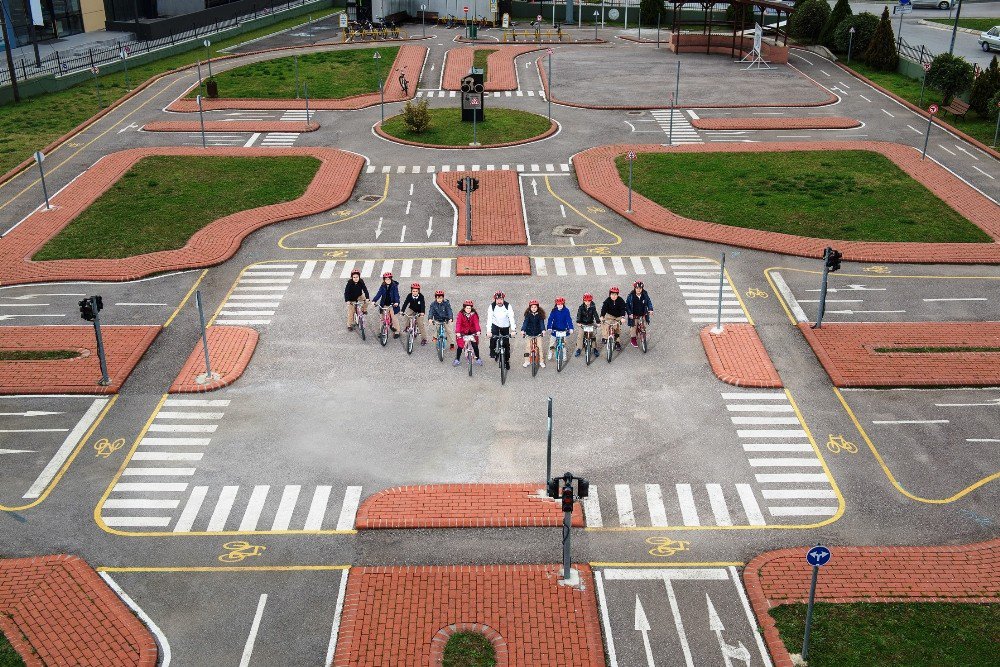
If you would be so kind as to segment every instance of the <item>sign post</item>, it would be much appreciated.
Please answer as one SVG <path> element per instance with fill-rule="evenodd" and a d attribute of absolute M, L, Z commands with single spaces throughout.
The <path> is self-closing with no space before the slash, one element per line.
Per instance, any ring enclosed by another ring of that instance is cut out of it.
<path fill-rule="evenodd" d="M 847 63 L 849 64 L 851 60 L 851 56 L 853 43 L 853 38 L 856 31 L 855 27 L 853 26 L 848 30 L 849 36 L 849 45 L 847 57 Z"/>
<path fill-rule="evenodd" d="M 213 78 L 212 70 L 211 65 L 211 57 L 210 52 L 211 40 L 206 39 L 202 42 L 206 49 L 206 61 L 208 66 L 208 70 L 209 78 Z"/>
<path fill-rule="evenodd" d="M 553 430 L 553 400 L 551 396 L 548 399 L 547 435 L 546 466 L 546 474 L 545 479 L 547 480 L 551 479 L 552 440 Z"/>
<path fill-rule="evenodd" d="M 802 654 L 802 661 L 807 663 L 808 657 L 808 649 L 811 627 L 814 600 L 819 568 L 828 563 L 832 555 L 829 549 L 820 544 L 807 551 L 806 558 L 807 562 L 812 566 L 812 575 L 810 587 L 804 636 Z"/>
<path fill-rule="evenodd" d="M 902 29 L 903 15 L 912 12 L 913 8 L 909 0 L 899 0 L 899 6 L 893 8 L 894 13 L 899 13 L 899 23 L 897 31 L 897 51 L 902 43 Z"/>
<path fill-rule="evenodd" d="M 103 108 L 104 106 L 99 83 L 98 75 L 100 71 L 97 66 L 93 66 L 91 69 L 94 79 L 96 94 L 98 99 L 99 107 Z"/>
<path fill-rule="evenodd" d="M 636 156 L 635 151 L 628 151 L 627 156 L 629 166 L 628 179 L 628 206 L 626 212 L 631 213 L 632 211 L 632 186 L 633 166 L 633 162 Z"/>
<path fill-rule="evenodd" d="M 1000 138 L 1000 113 L 998 113 L 998 117 L 993 144 L 995 148 L 998 144 L 998 138 Z M 1000 109 L 1000 102 L 998 102 L 998 109 Z"/>
<path fill-rule="evenodd" d="M 124 73 L 126 89 L 131 92 L 131 89 L 129 75 L 128 71 L 127 58 L 129 54 L 127 47 L 122 47 L 119 54 L 124 66 Z"/>
<path fill-rule="evenodd" d="M 551 93 L 553 85 L 552 82 L 552 57 L 553 51 L 552 47 L 547 49 L 548 61 L 548 74 L 547 78 L 548 88 L 546 98 L 547 96 L 548 110 L 548 119 L 551 123 L 551 100 L 552 96 Z"/>
<path fill-rule="evenodd" d="M 427 5 L 425 4 L 420 5 L 421 12 L 422 34 L 426 38 L 426 11 Z"/>
<path fill-rule="evenodd" d="M 924 144 L 921 157 L 922 161 L 925 158 L 929 142 L 929 138 L 934 116 L 938 110 L 938 104 L 931 104 L 929 108 L 928 123 Z"/>
<path fill-rule="evenodd" d="M 593 13 L 594 19 L 595 36 L 594 38 L 596 42 L 598 39 L 598 25 L 599 11 L 595 10 L 594 15 Z"/>
<path fill-rule="evenodd" d="M 922 78 L 921 88 L 919 102 L 918 106 L 922 106 L 924 92 L 926 79 L 926 76 L 929 71 L 931 67 L 931 62 L 922 63 L 922 67 L 924 74 Z"/>
<path fill-rule="evenodd" d="M 722 312 L 723 294 L 725 279 L 725 268 L 726 254 L 722 253 L 720 265 L 719 280 L 717 319 L 716 326 L 712 331 L 713 334 L 717 334 L 722 333 L 723 329 L 722 322 Z"/>
<path fill-rule="evenodd" d="M 203 115 L 202 97 L 199 93 L 196 98 L 199 114 L 200 128 L 202 148 L 207 148 Z"/>
<path fill-rule="evenodd" d="M 299 80 L 298 57 L 296 53 L 293 59 L 294 67 L 295 84 L 296 92 L 296 99 L 299 99 L 299 95 L 300 85 Z"/>
<path fill-rule="evenodd" d="M 479 105 L 479 97 L 472 97 L 469 101 L 470 106 L 473 108 L 473 140 L 470 146 L 479 146 L 477 135 L 477 118 L 478 114 L 475 113 L 476 109 Z"/>
<path fill-rule="evenodd" d="M 51 209 L 45 181 L 45 177 L 44 173 L 43 164 L 45 157 L 43 151 L 36 151 L 34 155 L 39 168 L 42 188 L 47 210 Z"/>

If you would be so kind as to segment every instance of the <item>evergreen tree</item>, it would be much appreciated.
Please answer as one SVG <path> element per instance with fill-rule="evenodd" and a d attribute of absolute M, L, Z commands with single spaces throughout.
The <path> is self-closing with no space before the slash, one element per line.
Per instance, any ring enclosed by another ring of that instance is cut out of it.
<path fill-rule="evenodd" d="M 932 60 L 930 68 L 926 76 L 926 84 L 940 91 L 944 97 L 943 104 L 949 104 L 954 96 L 968 89 L 973 80 L 973 66 L 961 57 L 946 53 L 941 53 Z"/>
<path fill-rule="evenodd" d="M 829 18 L 831 11 L 828 3 L 824 0 L 805 0 L 791 15 L 788 21 L 788 34 L 797 39 L 808 42 L 814 43 L 818 40 L 823 27 Z"/>
<path fill-rule="evenodd" d="M 863 55 L 868 47 L 879 23 L 879 18 L 871 13 L 864 12 L 857 15 L 849 16 L 838 25 L 834 33 L 834 48 L 836 52 L 846 54 L 850 47 L 853 57 L 859 57 Z M 856 29 L 852 41 L 849 31 L 852 27 Z"/>
<path fill-rule="evenodd" d="M 832 49 L 835 45 L 834 38 L 834 34 L 837 28 L 844 20 L 853 15 L 853 13 L 848 0 L 838 0 L 835 5 L 820 34 L 820 43 Z"/>
<path fill-rule="evenodd" d="M 876 70 L 888 72 L 897 70 L 899 59 L 894 36 L 889 17 L 888 7 L 885 6 L 878 25 L 867 50 L 864 54 L 864 61 Z"/>
<path fill-rule="evenodd" d="M 969 98 L 970 107 L 982 117 L 987 117 L 989 110 L 990 101 L 1000 90 L 1000 65 L 995 55 L 990 64 L 973 82 Z"/>
<path fill-rule="evenodd" d="M 661 16 L 661 22 L 666 23 L 666 19 L 663 0 L 640 0 L 640 21 L 642 25 L 648 25 L 653 26 L 657 25 L 658 15 Z"/>

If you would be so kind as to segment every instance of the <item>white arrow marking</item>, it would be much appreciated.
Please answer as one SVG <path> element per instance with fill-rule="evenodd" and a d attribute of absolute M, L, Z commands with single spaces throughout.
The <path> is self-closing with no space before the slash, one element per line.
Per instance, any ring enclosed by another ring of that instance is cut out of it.
<path fill-rule="evenodd" d="M 826 311 L 829 314 L 845 314 L 849 315 L 860 314 L 871 314 L 894 313 L 905 313 L 905 310 L 835 310 Z"/>
<path fill-rule="evenodd" d="M 996 406 L 1000 407 L 1000 398 L 994 399 L 988 399 L 987 402 L 982 403 L 966 404 L 934 404 L 938 407 L 965 407 L 988 406 Z"/>
<path fill-rule="evenodd" d="M 0 449 L 0 454 L 5 454 L 28 453 L 34 453 L 36 450 L 26 450 L 4 449 Z"/>
<path fill-rule="evenodd" d="M 428 226 L 426 232 L 428 238 L 430 237 L 432 233 L 433 217 L 431 216 L 428 221 Z"/>
<path fill-rule="evenodd" d="M 19 300 L 24 300 L 39 297 L 66 296 L 71 297 L 86 296 L 85 294 L 55 293 L 41 293 L 39 294 L 28 294 L 10 297 L 3 297 L 7 298 Z"/>
<path fill-rule="evenodd" d="M 42 416 L 59 415 L 64 413 L 59 412 L 41 411 L 34 411 L 31 410 L 23 412 L 0 413 L 0 416 L 18 416 L 31 417 Z"/>
<path fill-rule="evenodd" d="M 535 196 L 539 195 L 538 194 L 537 181 L 534 179 L 532 179 L 531 183 L 534 195 Z"/>
<path fill-rule="evenodd" d="M 133 123 L 123 128 L 118 131 L 119 135 L 120 134 L 133 128 L 138 128 L 138 124 Z"/>
<path fill-rule="evenodd" d="M 377 240 L 380 236 L 382 232 L 382 225 L 383 219 L 384 218 L 380 217 L 379 220 L 375 233 L 375 237 Z"/>
<path fill-rule="evenodd" d="M 8 320 L 20 317 L 22 318 L 27 317 L 65 317 L 65 314 L 23 314 L 15 315 L 0 315 L 0 320 Z"/>
<path fill-rule="evenodd" d="M 722 634 L 725 629 L 719 616 L 708 594 L 706 592 L 706 599 L 708 610 L 710 630 L 715 633 L 724 658 L 724 663 L 726 667 L 732 667 L 732 659 L 736 659 L 743 662 L 749 667 L 751 656 L 747 648 L 739 640 L 736 646 L 727 644 L 723 638 Z"/>
<path fill-rule="evenodd" d="M 642 633 L 645 652 L 648 667 L 655 667 L 652 654 L 652 650 L 648 634 L 651 628 L 646 615 L 639 599 L 636 594 L 635 619 L 634 623 L 635 630 Z"/>

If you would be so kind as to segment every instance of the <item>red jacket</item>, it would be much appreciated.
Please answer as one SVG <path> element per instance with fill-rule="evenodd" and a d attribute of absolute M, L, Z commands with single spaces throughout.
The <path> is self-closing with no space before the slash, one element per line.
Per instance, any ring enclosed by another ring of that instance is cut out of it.
<path fill-rule="evenodd" d="M 479 335 L 481 331 L 480 323 L 478 314 L 474 312 L 470 316 L 465 313 L 464 309 L 457 314 L 455 321 L 455 330 L 457 341 L 459 348 L 464 348 L 464 341 L 462 336 L 467 335 L 476 335 L 476 343 L 479 342 Z"/>

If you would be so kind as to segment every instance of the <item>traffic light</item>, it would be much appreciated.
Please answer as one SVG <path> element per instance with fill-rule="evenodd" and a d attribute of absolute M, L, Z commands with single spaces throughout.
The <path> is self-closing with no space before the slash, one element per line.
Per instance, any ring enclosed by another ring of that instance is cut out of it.
<path fill-rule="evenodd" d="M 550 498 L 557 499 L 559 498 L 559 478 L 551 478 L 547 483 L 547 494 Z"/>
<path fill-rule="evenodd" d="M 841 267 L 842 253 L 833 249 L 834 248 L 827 247 L 825 255 L 826 265 L 829 271 L 832 272 L 838 271 Z"/>
<path fill-rule="evenodd" d="M 469 187 L 468 192 L 471 193 L 476 191 L 479 187 L 479 179 L 470 177 L 462 177 L 464 178 L 458 180 L 457 186 L 460 191 L 465 192 L 466 190 L 466 182 L 467 178 L 469 182 Z"/>
<path fill-rule="evenodd" d="M 573 504 L 574 498 L 573 493 L 573 489 L 571 485 L 567 485 L 562 488 L 561 503 L 562 512 L 573 512 Z"/>
<path fill-rule="evenodd" d="M 86 321 L 94 321 L 95 315 L 92 302 L 90 298 L 87 298 L 79 301 L 79 305 L 81 317 Z"/>
<path fill-rule="evenodd" d="M 589 481 L 583 478 L 577 478 L 577 494 L 579 498 L 587 498 L 589 495 Z"/>

